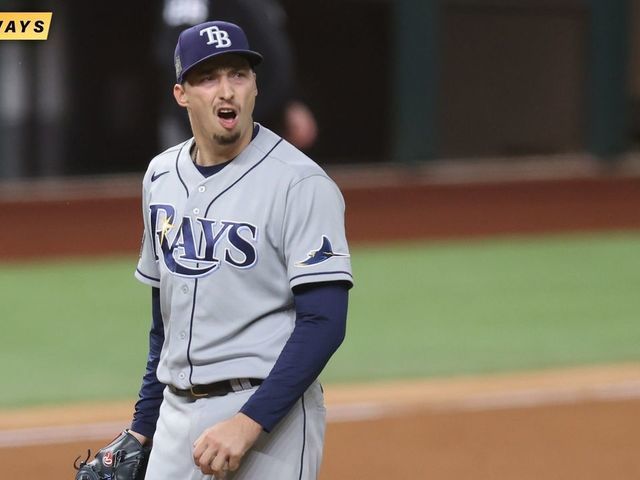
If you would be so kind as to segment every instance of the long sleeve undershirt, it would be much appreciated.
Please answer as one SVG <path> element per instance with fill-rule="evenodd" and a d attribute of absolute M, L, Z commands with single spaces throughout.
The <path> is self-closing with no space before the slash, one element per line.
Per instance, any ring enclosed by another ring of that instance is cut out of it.
<path fill-rule="evenodd" d="M 149 351 L 146 369 L 139 394 L 139 399 L 136 404 L 131 430 L 150 438 L 154 434 L 159 413 L 159 409 L 163 399 L 163 392 L 165 385 L 159 382 L 156 375 L 160 354 L 164 340 L 164 331 L 160 307 L 160 292 L 158 288 L 152 287 L 152 323 L 149 335 Z"/>
<path fill-rule="evenodd" d="M 331 356 L 341 344 L 345 335 L 349 284 L 341 282 L 334 282 L 301 286 L 294 290 L 296 321 L 294 329 L 269 375 L 241 409 L 242 412 L 260 424 L 267 431 L 271 431 L 286 414 L 321 372 Z"/>
<path fill-rule="evenodd" d="M 293 405 L 318 376 L 331 356 L 343 341 L 346 329 L 349 284 L 345 282 L 304 284 L 293 289 L 296 314 L 296 321 L 294 329 L 269 375 L 242 408 L 242 412 L 260 424 L 268 432 L 286 415 Z M 165 385 L 158 381 L 156 371 L 164 338 L 164 333 L 160 307 L 159 289 L 152 287 L 152 325 L 149 337 L 149 353 L 146 370 L 136 405 L 131 429 L 148 437 L 153 436 Z"/>

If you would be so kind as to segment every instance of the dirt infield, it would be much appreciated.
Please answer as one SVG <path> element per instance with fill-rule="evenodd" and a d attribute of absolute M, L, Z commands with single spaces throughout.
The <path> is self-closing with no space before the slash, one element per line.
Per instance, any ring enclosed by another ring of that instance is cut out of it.
<path fill-rule="evenodd" d="M 346 386 L 326 387 L 329 418 L 321 480 L 381 479 L 550 479 L 632 479 L 640 477 L 640 435 L 640 364 L 623 365 L 468 378 Z M 100 405 L 82 405 L 0 412 L 0 461 L 3 479 L 39 480 L 44 477 L 54 480 L 73 479 L 72 460 L 90 448 L 94 450 L 105 444 L 128 420 L 132 402 Z"/>

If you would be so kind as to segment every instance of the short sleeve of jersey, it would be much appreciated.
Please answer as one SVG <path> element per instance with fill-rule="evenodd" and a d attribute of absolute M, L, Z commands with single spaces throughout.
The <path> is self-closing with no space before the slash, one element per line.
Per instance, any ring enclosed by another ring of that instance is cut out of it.
<path fill-rule="evenodd" d="M 349 250 L 345 234 L 344 215 L 345 207 L 343 197 L 335 183 L 324 175 L 315 175 L 304 179 L 290 187 L 284 221 L 284 251 L 291 288 L 302 284 L 335 281 L 346 281 L 353 284 Z"/>
<path fill-rule="evenodd" d="M 153 287 L 160 287 L 160 274 L 156 258 L 154 240 L 155 242 L 154 234 L 149 224 L 149 219 L 146 193 L 143 189 L 142 213 L 144 225 L 143 235 L 140 256 L 135 273 L 135 277 L 142 282 Z"/>

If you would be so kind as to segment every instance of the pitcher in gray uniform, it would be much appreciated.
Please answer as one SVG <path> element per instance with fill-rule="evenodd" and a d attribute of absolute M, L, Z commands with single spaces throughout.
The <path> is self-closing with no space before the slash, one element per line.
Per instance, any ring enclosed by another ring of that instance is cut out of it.
<path fill-rule="evenodd" d="M 349 251 L 344 230 L 344 202 L 338 187 L 316 163 L 264 126 L 252 122 L 252 114 L 258 94 L 255 68 L 263 57 L 251 49 L 240 26 L 216 20 L 191 27 L 180 34 L 175 53 L 177 83 L 172 91 L 176 100 L 187 111 L 194 137 L 154 157 L 143 180 L 144 239 L 135 277 L 152 287 L 152 324 L 148 362 L 130 433 L 143 443 L 153 442 L 146 479 L 155 480 L 221 478 L 273 480 L 316 479 L 321 464 L 325 422 L 323 392 L 316 378 L 344 338 L 348 298 L 352 280 Z"/>

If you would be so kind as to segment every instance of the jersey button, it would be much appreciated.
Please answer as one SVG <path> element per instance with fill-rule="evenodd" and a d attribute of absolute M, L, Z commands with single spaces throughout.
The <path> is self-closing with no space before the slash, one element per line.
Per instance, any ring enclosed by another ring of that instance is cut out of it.
<path fill-rule="evenodd" d="M 185 294 L 187 294 L 189 291 L 189 287 L 187 285 L 183 285 L 181 288 L 182 292 Z"/>
<path fill-rule="evenodd" d="M 181 331 L 179 335 L 179 337 L 182 341 L 183 340 L 186 338 L 186 333 L 185 331 Z"/>
<path fill-rule="evenodd" d="M 200 186 L 199 185 L 198 190 L 200 193 L 204 193 L 206 191 L 206 187 L 204 186 Z"/>
<path fill-rule="evenodd" d="M 193 211 L 193 213 L 197 215 L 197 214 L 201 213 L 200 212 L 199 208 L 194 208 Z"/>
<path fill-rule="evenodd" d="M 181 380 L 186 378 L 186 374 L 184 372 L 180 372 L 178 376 Z"/>

